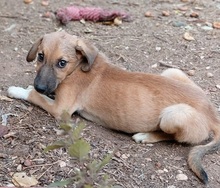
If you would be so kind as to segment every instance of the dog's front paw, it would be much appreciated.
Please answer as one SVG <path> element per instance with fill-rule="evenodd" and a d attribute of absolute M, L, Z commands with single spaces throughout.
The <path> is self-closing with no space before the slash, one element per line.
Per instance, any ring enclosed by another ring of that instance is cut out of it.
<path fill-rule="evenodd" d="M 10 87 L 9 87 L 7 92 L 9 97 L 12 98 L 22 99 L 27 100 L 28 97 L 30 93 L 33 89 L 33 86 L 28 86 L 28 88 L 26 89 L 19 87 L 12 86 Z"/>

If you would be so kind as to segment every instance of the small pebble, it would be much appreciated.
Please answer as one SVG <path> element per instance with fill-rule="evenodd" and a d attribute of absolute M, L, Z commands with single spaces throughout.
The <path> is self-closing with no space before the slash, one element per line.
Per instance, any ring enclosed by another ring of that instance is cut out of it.
<path fill-rule="evenodd" d="M 121 157 L 121 154 L 118 150 L 116 153 L 115 151 L 115 156 L 119 158 Z"/>
<path fill-rule="evenodd" d="M 151 179 L 154 180 L 155 179 L 155 175 L 151 175 Z"/>
<path fill-rule="evenodd" d="M 162 166 L 160 162 L 156 162 L 158 163 L 155 163 L 155 167 L 160 168 Z"/>
<path fill-rule="evenodd" d="M 183 11 L 189 10 L 188 9 L 188 7 L 184 6 L 183 7 L 179 7 L 178 10 Z"/>
<path fill-rule="evenodd" d="M 130 157 L 130 154 L 122 154 L 121 158 L 126 159 Z"/>
<path fill-rule="evenodd" d="M 161 49 L 161 47 L 156 47 L 156 51 L 160 51 Z"/>
<path fill-rule="evenodd" d="M 184 39 L 188 41 L 191 41 L 195 40 L 194 37 L 190 34 L 191 33 L 185 32 L 183 36 Z"/>
<path fill-rule="evenodd" d="M 190 70 L 186 73 L 190 76 L 194 76 L 195 74 L 195 70 Z"/>
<path fill-rule="evenodd" d="M 17 166 L 17 170 L 18 172 L 22 171 L 22 165 L 20 164 Z"/>
<path fill-rule="evenodd" d="M 66 166 L 66 162 L 62 161 L 59 161 L 59 164 L 60 168 L 66 167 L 67 165 Z"/>
<path fill-rule="evenodd" d="M 173 21 L 173 26 L 176 27 L 181 27 L 186 26 L 186 23 L 181 21 Z"/>
<path fill-rule="evenodd" d="M 164 171 L 160 169 L 156 171 L 159 175 L 160 174 L 164 173 Z"/>
<path fill-rule="evenodd" d="M 177 180 L 180 181 L 184 181 L 188 180 L 188 177 L 184 174 L 178 174 L 176 177 Z"/>
<path fill-rule="evenodd" d="M 166 16 L 166 17 L 170 15 L 170 12 L 168 11 L 162 11 L 162 16 Z"/>
<path fill-rule="evenodd" d="M 157 63 L 154 64 L 150 67 L 154 68 L 157 68 L 158 67 Z"/>
<path fill-rule="evenodd" d="M 200 28 L 206 31 L 214 30 L 213 29 L 213 27 L 207 26 L 203 26 Z"/>
<path fill-rule="evenodd" d="M 120 18 L 116 17 L 114 20 L 114 25 L 118 26 L 122 24 L 122 20 Z"/>
<path fill-rule="evenodd" d="M 187 30 L 193 30 L 193 27 L 189 25 L 186 25 L 184 28 Z"/>
<path fill-rule="evenodd" d="M 27 167 L 32 165 L 32 162 L 28 159 L 27 158 L 24 162 L 24 166 L 26 166 Z"/>
<path fill-rule="evenodd" d="M 220 29 L 220 22 L 213 22 L 213 28 Z"/>
<path fill-rule="evenodd" d="M 176 188 L 176 186 L 172 185 L 171 185 L 166 188 Z"/>
<path fill-rule="evenodd" d="M 196 10 L 200 10 L 200 11 L 204 9 L 203 7 L 197 7 L 199 6 L 193 8 Z"/>
<path fill-rule="evenodd" d="M 148 162 L 152 162 L 152 159 L 150 158 L 146 158 L 147 163 Z"/>
<path fill-rule="evenodd" d="M 206 70 L 208 70 L 212 67 L 208 66 L 207 65 Z"/>
<path fill-rule="evenodd" d="M 155 146 L 152 144 L 146 144 L 146 146 L 151 147 Z"/>
<path fill-rule="evenodd" d="M 93 156 L 95 159 L 99 157 L 99 156 L 100 155 L 95 153 Z"/>
<path fill-rule="evenodd" d="M 33 160 L 37 163 L 35 164 L 42 164 L 46 161 L 42 158 L 38 159 Z"/>
<path fill-rule="evenodd" d="M 168 171 L 165 167 L 163 170 L 164 172 L 168 172 Z"/>
<path fill-rule="evenodd" d="M 190 17 L 197 18 L 199 17 L 199 14 L 195 12 L 192 12 L 190 15 Z"/>
<path fill-rule="evenodd" d="M 42 0 L 41 5 L 44 6 L 48 6 L 49 5 L 49 1 L 47 0 Z"/>
<path fill-rule="evenodd" d="M 220 85 L 216 85 L 216 88 L 219 89 L 220 89 Z"/>
<path fill-rule="evenodd" d="M 207 75 L 206 76 L 209 78 L 213 77 L 213 74 L 209 72 L 205 74 Z"/>
<path fill-rule="evenodd" d="M 145 17 L 153 17 L 152 13 L 150 11 L 146 11 L 148 12 L 145 12 Z"/>
<path fill-rule="evenodd" d="M 29 4 L 33 1 L 31 0 L 24 0 L 23 2 L 26 4 Z"/>

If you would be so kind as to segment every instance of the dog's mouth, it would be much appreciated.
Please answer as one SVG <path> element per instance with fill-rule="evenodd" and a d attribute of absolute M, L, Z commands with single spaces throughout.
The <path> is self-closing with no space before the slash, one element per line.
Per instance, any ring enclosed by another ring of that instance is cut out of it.
<path fill-rule="evenodd" d="M 55 98 L 55 92 L 51 92 L 53 93 L 47 95 L 48 97 L 54 100 Z"/>
<path fill-rule="evenodd" d="M 55 89 L 53 89 L 45 85 L 40 85 L 35 83 L 34 86 L 35 90 L 41 94 L 48 95 L 46 96 L 51 96 L 55 95 Z"/>

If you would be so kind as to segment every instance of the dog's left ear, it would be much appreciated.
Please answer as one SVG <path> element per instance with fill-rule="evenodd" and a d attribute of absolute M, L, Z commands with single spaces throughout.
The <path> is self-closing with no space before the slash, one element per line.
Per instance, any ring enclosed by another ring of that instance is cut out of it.
<path fill-rule="evenodd" d="M 43 37 L 39 39 L 38 39 L 33 45 L 29 51 L 27 56 L 26 59 L 29 63 L 30 62 L 32 61 L 36 58 L 36 54 L 38 50 L 38 46 L 41 44 Z"/>
<path fill-rule="evenodd" d="M 92 45 L 82 39 L 79 39 L 77 42 L 77 44 L 75 48 L 76 48 L 76 51 L 80 52 L 82 55 L 86 60 L 86 62 L 84 61 L 83 60 L 82 65 L 81 69 L 83 72 L 87 72 L 90 71 L 91 67 L 95 60 L 98 54 L 98 50 Z"/>

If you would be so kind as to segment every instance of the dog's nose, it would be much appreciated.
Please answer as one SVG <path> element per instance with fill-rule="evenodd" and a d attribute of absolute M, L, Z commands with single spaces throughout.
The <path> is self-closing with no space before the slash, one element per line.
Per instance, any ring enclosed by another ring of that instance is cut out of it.
<path fill-rule="evenodd" d="M 36 91 L 43 94 L 44 93 L 46 92 L 47 88 L 47 86 L 43 85 L 36 85 L 34 86 Z"/>

